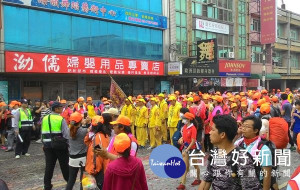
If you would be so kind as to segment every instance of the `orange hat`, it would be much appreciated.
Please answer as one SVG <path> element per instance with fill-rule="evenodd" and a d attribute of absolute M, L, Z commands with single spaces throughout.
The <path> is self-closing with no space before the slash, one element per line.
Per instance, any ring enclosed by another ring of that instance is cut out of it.
<path fill-rule="evenodd" d="M 66 104 L 68 102 L 64 99 L 63 99 L 59 102 L 62 104 Z"/>
<path fill-rule="evenodd" d="M 138 95 L 137 98 L 138 99 L 142 99 L 144 97 L 142 95 Z"/>
<path fill-rule="evenodd" d="M 172 101 L 176 100 L 176 97 L 174 96 L 170 96 L 168 100 L 168 101 Z"/>
<path fill-rule="evenodd" d="M 203 100 L 205 100 L 209 99 L 209 95 L 205 94 L 203 94 L 202 97 Z"/>
<path fill-rule="evenodd" d="M 247 98 L 246 97 L 242 97 L 244 98 L 241 98 L 241 102 L 247 102 Z"/>
<path fill-rule="evenodd" d="M 266 103 L 265 99 L 259 99 L 257 103 L 257 107 L 258 105 L 259 107 L 263 104 Z"/>
<path fill-rule="evenodd" d="M 242 102 L 241 105 L 241 107 L 247 107 L 248 106 L 246 102 Z"/>
<path fill-rule="evenodd" d="M 259 100 L 261 96 L 261 94 L 259 93 L 255 93 L 252 97 L 253 100 Z"/>
<path fill-rule="evenodd" d="M 77 123 L 81 121 L 83 117 L 81 116 L 83 115 L 78 112 L 75 112 L 71 114 L 70 117 L 70 121 L 75 121 L 75 123 Z"/>
<path fill-rule="evenodd" d="M 261 93 L 263 94 L 267 94 L 269 92 L 266 90 L 262 90 Z"/>
<path fill-rule="evenodd" d="M 93 117 L 92 120 L 92 124 L 93 126 L 97 126 L 99 124 L 97 123 L 102 123 L 103 125 L 104 121 L 102 116 L 100 116 L 97 115 Z"/>
<path fill-rule="evenodd" d="M 120 124 L 127 126 L 130 126 L 131 124 L 131 122 L 129 118 L 125 116 L 120 115 L 117 119 L 116 121 L 115 121 L 109 123 L 113 125 Z"/>
<path fill-rule="evenodd" d="M 221 95 L 221 94 L 218 90 L 216 93 L 216 95 L 222 96 Z"/>
<path fill-rule="evenodd" d="M 186 112 L 183 117 L 189 120 L 191 120 L 195 119 L 195 118 L 194 114 L 190 113 L 191 112 Z"/>
<path fill-rule="evenodd" d="M 92 101 L 92 97 L 87 97 L 87 101 Z"/>
<path fill-rule="evenodd" d="M 232 103 L 231 106 L 231 108 L 237 107 L 237 104 L 236 103 Z"/>
<path fill-rule="evenodd" d="M 240 92 L 240 96 L 245 96 L 246 95 L 245 92 Z"/>
<path fill-rule="evenodd" d="M 179 91 L 175 91 L 175 94 L 179 95 L 181 93 Z"/>
<path fill-rule="evenodd" d="M 272 102 L 278 102 L 278 97 L 277 96 L 273 96 L 271 99 Z"/>
<path fill-rule="evenodd" d="M 0 107 L 2 107 L 7 106 L 5 102 L 0 102 Z"/>
<path fill-rule="evenodd" d="M 127 134 L 123 133 L 119 133 L 121 134 L 118 134 L 115 138 L 113 145 L 116 151 L 116 152 L 121 153 L 122 153 L 131 146 L 131 141 Z"/>
<path fill-rule="evenodd" d="M 223 101 L 223 97 L 221 96 L 216 96 L 215 98 L 218 103 L 219 101 L 219 103 Z"/>
<path fill-rule="evenodd" d="M 84 101 L 84 98 L 83 97 L 79 97 L 77 101 L 79 102 Z"/>
<path fill-rule="evenodd" d="M 21 104 L 17 101 L 11 101 L 11 104 L 10 102 L 9 107 L 11 107 L 11 108 L 15 106 L 15 105 L 19 105 Z"/>
<path fill-rule="evenodd" d="M 193 98 L 193 102 L 199 102 L 200 100 L 200 96 L 194 96 Z"/>
<path fill-rule="evenodd" d="M 199 91 L 198 94 L 200 96 L 202 96 L 203 95 L 201 91 Z"/>
<path fill-rule="evenodd" d="M 235 101 L 234 97 L 232 97 L 228 99 L 230 100 L 228 101 L 234 102 L 235 102 Z"/>
<path fill-rule="evenodd" d="M 241 100 L 239 99 L 241 99 L 240 95 L 235 95 L 235 99 Z"/>
<path fill-rule="evenodd" d="M 269 104 L 265 103 L 261 105 L 260 109 L 260 113 L 263 114 L 269 114 L 271 109 Z"/>

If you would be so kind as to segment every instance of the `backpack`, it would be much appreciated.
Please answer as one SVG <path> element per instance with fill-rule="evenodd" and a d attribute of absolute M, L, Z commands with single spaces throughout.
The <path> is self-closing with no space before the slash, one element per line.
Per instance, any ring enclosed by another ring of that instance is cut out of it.
<path fill-rule="evenodd" d="M 274 117 L 269 119 L 269 138 L 275 145 L 277 149 L 282 149 L 286 148 L 289 142 L 288 131 L 288 123 L 282 118 L 278 117 Z"/>
<path fill-rule="evenodd" d="M 270 149 L 272 156 L 272 173 L 277 170 L 277 167 L 275 161 L 275 151 L 276 147 L 274 143 L 272 141 L 268 141 L 268 140 L 262 138 L 260 142 L 258 143 L 257 150 L 261 150 L 264 145 L 268 147 Z M 261 168 L 260 164 L 256 165 L 255 163 L 255 170 L 256 174 L 262 185 L 264 179 L 260 180 L 262 168 Z M 244 149 L 243 144 L 244 144 L 244 140 L 243 140 L 239 143 L 238 147 L 242 149 Z M 248 154 L 249 158 L 253 161 L 254 164 L 254 159 L 252 155 L 250 153 Z M 237 170 L 234 168 L 232 168 L 233 173 L 235 171 Z M 272 181 L 276 182 L 276 180 L 271 180 L 271 183 L 274 182 Z M 273 184 L 272 183 L 271 186 L 272 187 Z M 272 177 L 273 179 L 273 176 Z"/>
<path fill-rule="evenodd" d="M 271 109 L 275 110 L 274 111 L 274 116 L 272 117 L 281 117 L 281 115 L 280 110 L 272 105 L 271 104 Z"/>

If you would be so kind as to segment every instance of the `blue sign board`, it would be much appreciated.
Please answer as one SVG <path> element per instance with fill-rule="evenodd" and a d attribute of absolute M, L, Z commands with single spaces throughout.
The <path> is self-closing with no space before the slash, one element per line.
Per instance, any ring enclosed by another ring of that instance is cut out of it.
<path fill-rule="evenodd" d="M 94 1 L 82 0 L 3 0 L 3 2 L 19 4 L 31 7 L 35 7 L 65 12 L 79 15 L 83 15 L 88 16 L 114 21 L 121 22 L 138 25 L 145 26 L 162 29 L 167 29 L 167 19 L 166 17 L 129 9 L 119 7 L 100 3 Z"/>

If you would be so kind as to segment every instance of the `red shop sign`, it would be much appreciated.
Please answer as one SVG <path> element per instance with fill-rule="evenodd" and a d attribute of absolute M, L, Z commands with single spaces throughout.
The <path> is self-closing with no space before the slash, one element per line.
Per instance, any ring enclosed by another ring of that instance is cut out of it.
<path fill-rule="evenodd" d="M 236 77 L 241 76 L 246 77 L 250 77 L 251 71 L 251 65 L 249 61 L 231 60 L 219 60 L 219 75 L 222 76 L 227 76 Z"/>
<path fill-rule="evenodd" d="M 126 59 L 109 58 L 85 56 L 65 55 L 51 54 L 33 53 L 17 52 L 5 51 L 5 60 L 6 72 L 23 73 L 59 73 L 82 74 L 106 74 L 106 71 L 111 74 L 118 75 L 152 75 L 160 76 L 164 75 L 164 63 L 155 61 L 134 60 Z"/>
<path fill-rule="evenodd" d="M 261 12 L 260 16 L 261 28 L 261 44 L 271 44 L 276 42 L 277 28 L 277 11 L 276 0 L 262 0 L 260 1 L 261 5 Z"/>

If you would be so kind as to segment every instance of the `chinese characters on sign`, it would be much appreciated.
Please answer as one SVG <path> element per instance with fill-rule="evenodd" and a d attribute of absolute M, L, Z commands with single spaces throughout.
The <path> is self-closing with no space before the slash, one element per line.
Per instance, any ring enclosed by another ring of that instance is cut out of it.
<path fill-rule="evenodd" d="M 211 40 L 207 40 L 197 41 L 197 62 L 200 64 L 217 63 L 217 46 L 216 39 L 209 39 Z"/>
<path fill-rule="evenodd" d="M 5 53 L 6 61 L 5 59 L 6 68 L 6 72 L 41 73 L 65 73 L 88 74 L 104 74 L 108 73 L 116 75 L 155 75 L 160 76 L 164 75 L 164 62 L 148 61 L 140 60 L 118 59 L 111 58 L 93 57 L 60 55 L 35 53 L 14 52 L 6 51 Z"/>
<path fill-rule="evenodd" d="M 98 18 L 111 20 L 119 22 L 123 22 L 127 23 L 134 24 L 151 27 L 165 29 L 167 28 L 167 19 L 165 16 L 161 16 L 142 12 L 129 9 L 125 9 L 117 6 L 108 5 L 100 3 L 96 1 L 78 0 L 30 0 L 32 1 L 25 0 L 21 0 L 17 1 L 13 0 L 3 0 L 7 3 L 15 3 L 32 7 L 36 7 L 58 11 L 67 12 L 73 14 L 77 14 L 89 16 Z"/>
<path fill-rule="evenodd" d="M 196 19 L 196 29 L 199 30 L 212 32 L 225 34 L 229 34 L 229 25 L 224 24 L 220 23 L 214 22 L 209 21 L 200 19 Z"/>
<path fill-rule="evenodd" d="M 261 44 L 271 44 L 276 42 L 277 28 L 277 11 L 276 0 L 261 0 Z"/>
<path fill-rule="evenodd" d="M 188 58 L 184 63 L 182 67 L 183 67 L 182 74 L 188 76 L 200 76 L 202 77 L 207 76 L 211 76 L 211 77 L 215 76 L 219 76 L 219 68 L 218 64 L 214 63 L 206 64 L 199 64 L 195 58 Z"/>

